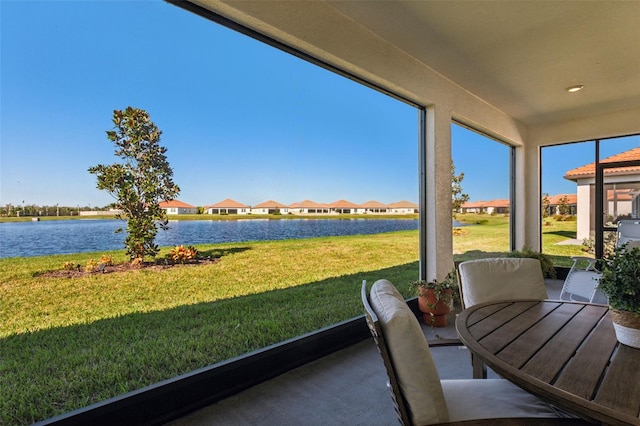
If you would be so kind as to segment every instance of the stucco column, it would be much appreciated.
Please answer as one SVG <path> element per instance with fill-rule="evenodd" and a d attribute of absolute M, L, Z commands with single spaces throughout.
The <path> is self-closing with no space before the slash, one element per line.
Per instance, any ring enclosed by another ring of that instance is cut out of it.
<path fill-rule="evenodd" d="M 595 204 L 595 200 L 591 200 L 592 194 L 592 184 L 595 185 L 595 179 L 585 179 L 578 181 L 577 190 L 577 239 L 582 240 L 591 238 L 592 221 L 595 223 L 594 213 L 592 213 L 592 204 Z"/>
<path fill-rule="evenodd" d="M 540 245 L 541 227 L 540 180 L 540 150 L 538 146 L 523 146 L 515 147 L 513 171 L 515 173 L 513 197 L 516 206 L 514 214 L 511 218 L 515 222 L 513 227 L 514 233 L 512 237 L 515 244 L 515 249 L 520 250 L 527 247 L 537 251 L 541 249 Z"/>
<path fill-rule="evenodd" d="M 421 136 L 420 162 L 422 166 L 419 174 L 420 182 L 421 247 L 420 258 L 422 279 L 430 280 L 436 279 L 441 280 L 453 269 L 453 261 L 451 193 L 451 114 L 449 110 L 441 106 L 430 106 L 425 111 L 421 125 Z"/>

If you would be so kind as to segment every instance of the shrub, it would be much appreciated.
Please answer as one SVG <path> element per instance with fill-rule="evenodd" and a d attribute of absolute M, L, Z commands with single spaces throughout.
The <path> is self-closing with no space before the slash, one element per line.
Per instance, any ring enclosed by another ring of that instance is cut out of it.
<path fill-rule="evenodd" d="M 526 247 L 525 247 L 520 251 L 514 251 L 507 254 L 507 257 L 514 258 L 530 258 L 537 259 L 540 261 L 543 274 L 545 278 L 556 278 L 556 273 L 552 258 L 544 253 L 538 252 Z"/>
<path fill-rule="evenodd" d="M 86 263 L 85 268 L 85 272 L 94 272 L 95 268 L 99 265 L 98 264 L 94 259 L 91 259 Z"/>
<path fill-rule="evenodd" d="M 198 254 L 196 247 L 190 246 L 186 247 L 182 245 L 178 245 L 173 248 L 167 256 L 168 259 L 173 263 L 180 263 L 184 264 L 196 259 Z"/>
<path fill-rule="evenodd" d="M 574 215 L 570 215 L 566 214 L 568 215 L 554 215 L 553 218 L 554 220 L 559 222 L 576 221 L 577 219 L 578 218 Z"/>
<path fill-rule="evenodd" d="M 63 267 L 64 270 L 71 271 L 78 269 L 79 267 L 80 266 L 75 263 L 70 261 L 66 262 L 64 262 Z"/>
<path fill-rule="evenodd" d="M 457 228 L 453 228 L 452 233 L 453 236 L 460 236 L 465 235 L 469 233 L 469 231 L 462 228 L 461 228 L 455 227 Z"/>

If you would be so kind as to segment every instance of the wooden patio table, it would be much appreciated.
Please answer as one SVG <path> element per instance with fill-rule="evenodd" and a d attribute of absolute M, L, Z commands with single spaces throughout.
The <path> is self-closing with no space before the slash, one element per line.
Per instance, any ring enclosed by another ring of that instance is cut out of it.
<path fill-rule="evenodd" d="M 470 351 L 498 374 L 522 388 L 563 409 L 587 420 L 614 425 L 640 425 L 640 349 L 635 349 L 618 343 L 608 311 L 608 306 L 575 302 L 555 301 L 513 300 L 478 304 L 462 311 L 456 320 L 456 327 L 460 338 Z"/>

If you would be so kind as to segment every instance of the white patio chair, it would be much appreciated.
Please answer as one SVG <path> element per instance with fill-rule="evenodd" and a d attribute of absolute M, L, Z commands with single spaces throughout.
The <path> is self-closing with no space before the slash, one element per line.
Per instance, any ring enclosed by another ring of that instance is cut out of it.
<path fill-rule="evenodd" d="M 629 219 L 618 221 L 617 225 L 616 240 L 616 247 L 620 247 L 626 244 L 628 248 L 636 247 L 640 247 L 640 219 Z"/>
<path fill-rule="evenodd" d="M 548 295 L 539 259 L 527 258 L 487 258 L 467 261 L 460 263 L 458 267 L 458 278 L 460 294 L 463 308 L 486 302 L 516 299 L 533 299 L 540 300 L 547 299 Z M 471 358 L 473 369 L 473 379 L 487 379 L 487 373 L 486 366 L 476 357 L 472 353 Z"/>
<path fill-rule="evenodd" d="M 560 300 L 586 301 L 593 302 L 601 274 L 595 267 L 597 259 L 579 256 L 572 256 L 573 264 L 565 280 L 559 296 Z"/>
<path fill-rule="evenodd" d="M 441 380 L 424 334 L 416 317 L 392 283 L 386 280 L 377 280 L 368 294 L 366 281 L 362 283 L 361 295 L 367 323 L 384 362 L 398 419 L 402 425 L 432 425 L 436 424 L 477 425 L 527 425 L 582 424 L 581 420 L 565 418 L 550 405 L 504 379 L 469 380 Z"/>
<path fill-rule="evenodd" d="M 460 292 L 463 308 L 486 302 L 514 299 L 547 299 L 548 295 L 544 278 L 539 260 L 531 258 L 488 258 L 462 262 L 458 267 Z"/>

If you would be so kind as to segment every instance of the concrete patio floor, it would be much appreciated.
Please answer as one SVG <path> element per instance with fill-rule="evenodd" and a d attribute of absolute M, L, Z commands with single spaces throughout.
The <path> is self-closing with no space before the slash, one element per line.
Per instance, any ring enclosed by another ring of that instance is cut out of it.
<path fill-rule="evenodd" d="M 248 425 L 398 425 L 390 394 L 386 386 L 387 377 L 382 362 L 372 338 L 359 343 L 293 370 L 170 423 L 169 426 L 199 426 L 220 425 L 225 426 Z M 469 353 L 465 347 L 433 347 L 432 351 L 441 379 L 468 379 L 472 377 Z M 454 324 L 455 313 L 451 314 L 448 327 L 434 329 L 423 325 L 423 329 L 428 340 L 457 337 Z M 562 280 L 547 280 L 549 298 L 558 298 L 562 284 Z M 605 303 L 600 296 L 595 302 Z M 497 377 L 490 370 L 489 377 Z"/>

